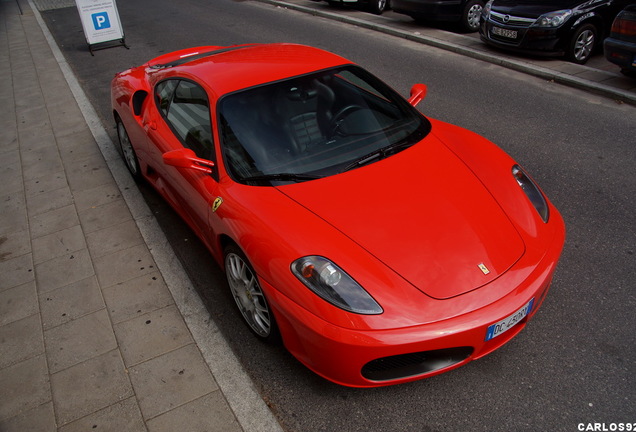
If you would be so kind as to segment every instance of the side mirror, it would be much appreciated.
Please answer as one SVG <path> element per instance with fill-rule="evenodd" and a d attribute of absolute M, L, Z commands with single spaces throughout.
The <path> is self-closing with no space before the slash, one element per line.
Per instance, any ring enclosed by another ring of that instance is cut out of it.
<path fill-rule="evenodd" d="M 414 84 L 410 91 L 410 97 L 408 101 L 412 106 L 416 106 L 418 104 L 423 100 L 426 95 L 427 91 L 427 86 L 424 84 Z"/>
<path fill-rule="evenodd" d="M 163 160 L 166 165 L 196 170 L 204 172 L 209 174 L 212 173 L 212 168 L 215 164 L 211 161 L 199 158 L 195 154 L 191 149 L 185 148 L 179 149 L 170 151 L 163 154 Z"/>

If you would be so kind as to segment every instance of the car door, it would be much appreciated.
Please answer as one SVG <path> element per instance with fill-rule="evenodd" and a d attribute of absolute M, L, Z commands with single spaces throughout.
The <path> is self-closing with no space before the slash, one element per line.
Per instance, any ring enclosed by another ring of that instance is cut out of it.
<path fill-rule="evenodd" d="M 160 118 L 149 123 L 153 125 L 147 132 L 149 149 L 157 177 L 156 185 L 196 233 L 206 241 L 209 235 L 208 214 L 212 202 L 215 198 L 218 185 L 212 175 L 192 169 L 167 165 L 163 161 L 163 154 L 169 151 L 187 148 L 193 150 L 197 157 L 208 160 L 214 159 L 214 146 L 212 137 L 209 100 L 205 90 L 198 84 L 188 79 L 173 78 L 158 82 L 155 88 L 155 105 Z"/>

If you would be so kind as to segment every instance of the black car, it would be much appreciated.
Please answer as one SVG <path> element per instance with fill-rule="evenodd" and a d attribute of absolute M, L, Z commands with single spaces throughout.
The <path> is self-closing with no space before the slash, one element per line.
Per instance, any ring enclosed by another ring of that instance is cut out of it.
<path fill-rule="evenodd" d="M 477 31 L 479 27 L 481 13 L 484 6 L 484 0 L 392 0 L 392 9 L 396 12 L 408 15 L 417 20 L 445 21 L 458 22 L 463 30 L 471 32 Z"/>
<path fill-rule="evenodd" d="M 480 34 L 482 40 L 488 44 L 500 48 L 540 55 L 564 56 L 570 61 L 581 64 L 587 61 L 595 48 L 600 46 L 603 39 L 608 35 L 614 17 L 628 4 L 635 3 L 635 1 L 619 0 L 490 0 L 484 8 L 481 19 Z"/>
<path fill-rule="evenodd" d="M 604 50 L 607 60 L 620 66 L 623 73 L 636 77 L 636 4 L 626 7 L 626 8 L 618 14 L 613 23 L 610 35 L 604 42 Z"/>
<path fill-rule="evenodd" d="M 333 6 L 340 5 L 348 5 L 365 4 L 369 9 L 372 12 L 379 15 L 380 14 L 391 7 L 390 0 L 326 0 L 329 4 Z"/>

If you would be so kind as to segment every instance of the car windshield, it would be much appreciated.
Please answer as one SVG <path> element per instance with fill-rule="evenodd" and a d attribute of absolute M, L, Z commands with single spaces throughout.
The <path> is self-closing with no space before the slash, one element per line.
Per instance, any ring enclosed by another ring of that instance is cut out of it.
<path fill-rule="evenodd" d="M 263 85 L 227 95 L 220 100 L 218 112 L 223 156 L 230 175 L 237 182 L 255 185 L 281 184 L 315 179 L 332 175 L 381 159 L 415 144 L 427 135 L 431 127 L 427 119 L 399 95 L 372 75 L 357 66 L 348 65 Z"/>

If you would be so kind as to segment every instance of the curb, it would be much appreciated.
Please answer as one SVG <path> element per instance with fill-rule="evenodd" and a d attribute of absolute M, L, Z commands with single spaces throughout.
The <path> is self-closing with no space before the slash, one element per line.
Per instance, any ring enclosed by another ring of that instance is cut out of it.
<path fill-rule="evenodd" d="M 246 431 L 282 432 L 282 428 L 257 391 L 252 382 L 217 327 L 211 319 L 202 301 L 198 296 L 181 264 L 176 257 L 170 245 L 129 174 L 119 154 L 91 104 L 69 66 L 32 0 L 28 0 L 38 23 L 93 136 L 118 187 L 153 258 L 167 285 L 182 316 L 215 380 L 242 429 Z"/>

